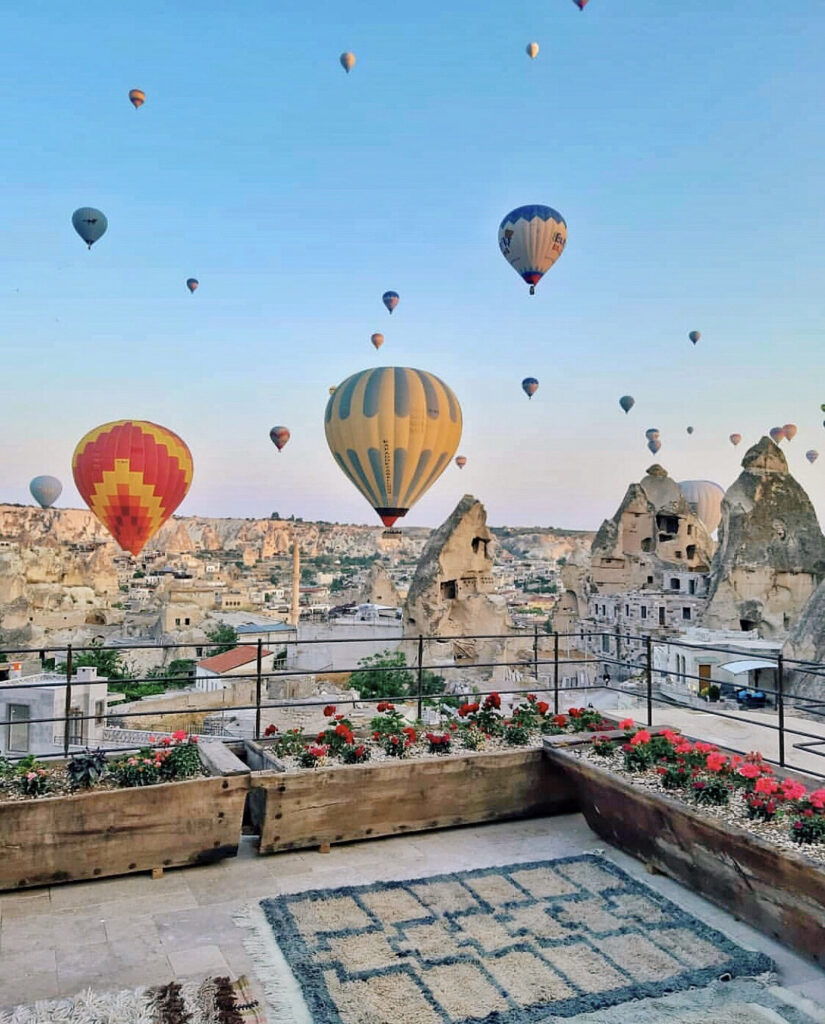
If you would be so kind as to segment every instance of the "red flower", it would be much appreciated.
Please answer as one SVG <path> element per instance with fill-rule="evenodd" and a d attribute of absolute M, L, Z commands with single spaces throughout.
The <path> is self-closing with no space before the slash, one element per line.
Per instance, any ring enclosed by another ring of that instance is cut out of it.
<path fill-rule="evenodd" d="M 755 792 L 765 795 L 770 795 L 777 792 L 779 787 L 777 781 L 771 778 L 762 776 L 758 778 L 755 784 Z M 741 768 L 739 773 L 742 774 Z"/>
<path fill-rule="evenodd" d="M 749 762 L 740 766 L 737 773 L 738 774 L 747 779 L 758 779 L 761 775 L 761 768 L 756 764 Z"/>
<path fill-rule="evenodd" d="M 812 806 L 818 810 L 821 811 L 825 810 L 825 789 L 821 788 L 820 789 L 813 791 L 808 798 Z"/>
<path fill-rule="evenodd" d="M 391 742 L 394 746 L 399 744 L 399 738 L 396 734 L 391 737 Z"/>
<path fill-rule="evenodd" d="M 402 733 L 405 734 L 411 743 L 415 742 L 417 738 L 416 730 L 413 727 L 409 726 L 402 729 Z"/>
<path fill-rule="evenodd" d="M 807 788 L 801 783 L 791 779 L 785 779 L 782 784 L 782 793 L 785 799 L 792 801 L 802 799 L 807 794 Z"/>
<path fill-rule="evenodd" d="M 335 731 L 336 735 L 343 738 L 347 744 L 351 744 L 354 740 L 354 736 L 351 730 L 347 726 L 341 723 L 336 726 Z"/>
<path fill-rule="evenodd" d="M 381 733 L 378 731 L 374 731 L 373 734 L 373 740 L 377 741 L 381 738 Z"/>
<path fill-rule="evenodd" d="M 324 756 L 328 753 L 328 747 L 326 746 L 321 745 L 317 746 L 307 747 L 309 753 L 316 758 L 320 758 Z"/>
<path fill-rule="evenodd" d="M 154 735 L 150 734 L 148 738 L 148 742 L 150 743 L 154 743 L 156 742 L 156 738 Z"/>
<path fill-rule="evenodd" d="M 536 703 L 537 699 L 536 695 L 534 694 L 527 694 L 527 698 L 526 698 L 529 703 Z"/>
<path fill-rule="evenodd" d="M 321 743 L 325 737 L 325 731 L 322 731 L 317 734 L 316 738 L 316 742 Z"/>
<path fill-rule="evenodd" d="M 631 730 L 635 728 L 635 721 L 631 718 L 627 718 L 619 721 L 619 728 L 623 730 Z"/>
<path fill-rule="evenodd" d="M 356 757 L 362 757 L 364 754 L 366 749 L 363 745 L 359 745 L 355 750 L 354 753 Z"/>
<path fill-rule="evenodd" d="M 497 691 L 487 695 L 484 702 L 484 706 L 488 709 L 492 708 L 499 709 L 501 706 L 501 698 Z"/>
<path fill-rule="evenodd" d="M 186 730 L 179 730 L 172 733 L 172 739 L 179 742 L 185 740 L 187 736 Z"/>
<path fill-rule="evenodd" d="M 344 717 L 344 715 L 342 714 L 338 714 L 334 716 L 335 721 L 342 721 Z"/>
<path fill-rule="evenodd" d="M 449 729 L 454 732 L 458 729 L 458 724 L 453 721 L 449 723 Z"/>
<path fill-rule="evenodd" d="M 706 766 L 708 770 L 714 773 L 720 772 L 727 765 L 727 758 L 725 755 L 718 753 L 712 753 L 707 756 L 706 761 Z"/>
<path fill-rule="evenodd" d="M 333 705 L 326 705 L 323 710 L 323 715 L 328 718 L 333 716 L 336 712 L 336 707 Z"/>
<path fill-rule="evenodd" d="M 271 724 L 266 727 L 264 734 L 266 736 L 271 736 L 275 734 L 278 730 L 276 725 Z"/>
<path fill-rule="evenodd" d="M 553 717 L 553 723 L 558 727 L 562 728 L 566 727 L 567 723 L 567 717 L 563 714 L 558 714 Z"/>
<path fill-rule="evenodd" d="M 689 741 L 683 741 L 675 747 L 675 753 L 680 754 L 689 754 L 693 752 L 693 747 Z"/>
<path fill-rule="evenodd" d="M 646 730 L 639 730 L 630 740 L 630 745 L 633 747 L 649 743 L 651 740 L 651 734 Z"/>
<path fill-rule="evenodd" d="M 568 713 L 571 718 L 577 718 L 581 717 L 581 709 L 571 707 L 568 709 Z"/>
<path fill-rule="evenodd" d="M 535 707 L 540 716 L 545 716 L 549 709 L 549 704 L 543 701 L 538 701 L 535 706 Z"/>
<path fill-rule="evenodd" d="M 695 750 L 700 753 L 707 754 L 715 752 L 718 748 L 712 744 L 700 741 L 695 742 Z"/>

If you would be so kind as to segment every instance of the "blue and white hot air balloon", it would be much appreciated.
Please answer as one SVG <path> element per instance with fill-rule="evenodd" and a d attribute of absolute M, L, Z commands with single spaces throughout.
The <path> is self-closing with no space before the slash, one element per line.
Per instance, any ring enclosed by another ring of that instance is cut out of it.
<path fill-rule="evenodd" d="M 45 509 L 50 507 L 57 499 L 60 495 L 62 491 L 62 483 L 55 477 L 47 475 L 34 477 L 30 483 L 30 491 L 32 495 L 41 507 Z"/>
<path fill-rule="evenodd" d="M 567 225 L 562 215 L 552 208 L 542 205 L 527 205 L 513 210 L 504 218 L 499 227 L 498 238 L 500 249 L 505 258 L 530 287 L 530 294 L 535 294 L 535 287 L 546 272 L 552 267 L 563 251 L 567 241 Z"/>

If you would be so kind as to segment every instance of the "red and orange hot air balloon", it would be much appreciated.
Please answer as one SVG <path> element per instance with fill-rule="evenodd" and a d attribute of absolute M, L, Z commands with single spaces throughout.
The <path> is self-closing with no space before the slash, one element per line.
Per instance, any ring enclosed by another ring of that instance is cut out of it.
<path fill-rule="evenodd" d="M 172 431 L 151 422 L 136 420 L 122 420 L 105 424 L 88 432 L 75 447 L 72 464 L 74 480 L 82 498 L 123 549 L 137 555 L 182 502 L 190 487 L 193 474 L 193 459 L 185 442 Z"/>

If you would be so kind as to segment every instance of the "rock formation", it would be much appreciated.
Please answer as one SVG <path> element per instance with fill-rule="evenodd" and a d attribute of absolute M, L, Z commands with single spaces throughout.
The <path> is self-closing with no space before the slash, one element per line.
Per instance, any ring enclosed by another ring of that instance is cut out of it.
<path fill-rule="evenodd" d="M 783 635 L 795 622 L 819 583 L 825 576 L 825 541 L 809 498 L 798 482 L 791 476 L 783 453 L 768 437 L 764 437 L 745 454 L 742 463 L 743 471 L 726 493 L 722 503 L 722 521 L 719 527 L 719 545 L 712 565 L 708 604 L 702 624 L 713 628 L 756 630 L 764 637 Z"/>
<path fill-rule="evenodd" d="M 474 496 L 465 495 L 445 522 L 433 532 L 419 560 L 404 607 L 404 633 L 407 638 L 420 635 L 443 636 L 468 636 L 450 642 L 454 660 L 491 660 L 487 655 L 490 645 L 470 639 L 474 634 L 502 635 L 508 631 L 510 624 L 504 601 L 494 593 L 492 535 L 487 527 L 485 507 Z"/>
<path fill-rule="evenodd" d="M 399 607 L 402 603 L 398 592 L 392 579 L 384 566 L 379 563 L 375 563 L 368 572 L 367 577 L 359 593 L 360 602 L 379 605 L 387 607 Z"/>
<path fill-rule="evenodd" d="M 800 616 L 792 628 L 783 649 L 783 653 L 787 659 L 792 659 L 787 665 L 785 688 L 787 693 L 815 699 L 821 701 L 825 695 L 825 678 L 822 674 L 822 665 L 825 660 L 825 581 L 823 581 L 812 594 L 805 605 Z M 816 663 L 813 672 L 805 671 L 804 667 L 794 665 L 792 660 Z"/>

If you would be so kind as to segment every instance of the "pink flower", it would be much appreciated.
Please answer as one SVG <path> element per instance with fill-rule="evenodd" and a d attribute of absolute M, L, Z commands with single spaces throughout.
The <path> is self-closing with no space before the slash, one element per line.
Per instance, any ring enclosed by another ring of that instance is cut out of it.
<path fill-rule="evenodd" d="M 630 740 L 630 745 L 635 747 L 641 745 L 649 743 L 651 740 L 651 735 L 649 731 L 645 730 L 639 730 Z"/>
<path fill-rule="evenodd" d="M 725 755 L 718 753 L 710 753 L 706 759 L 706 766 L 708 770 L 714 773 L 720 772 L 727 765 L 727 758 Z"/>
<path fill-rule="evenodd" d="M 185 740 L 187 736 L 186 730 L 177 730 L 172 735 L 172 739 L 178 742 Z"/>
<path fill-rule="evenodd" d="M 757 779 L 754 788 L 756 792 L 765 795 L 771 795 L 778 790 L 778 783 L 772 778 L 762 776 Z"/>
<path fill-rule="evenodd" d="M 758 779 L 761 775 L 761 769 L 758 765 L 749 762 L 742 765 L 739 769 L 737 774 L 747 779 Z"/>
<path fill-rule="evenodd" d="M 631 718 L 627 718 L 619 721 L 619 728 L 623 730 L 631 730 L 635 728 L 635 721 Z"/>
<path fill-rule="evenodd" d="M 782 784 L 782 793 L 785 799 L 792 801 L 801 799 L 807 794 L 807 788 L 801 783 L 791 779 L 786 778 Z"/>
<path fill-rule="evenodd" d="M 715 752 L 718 748 L 712 744 L 701 741 L 697 741 L 695 744 L 695 750 L 700 753 L 707 754 Z"/>
<path fill-rule="evenodd" d="M 821 788 L 814 791 L 809 795 L 809 801 L 814 808 L 820 811 L 825 810 L 825 789 Z"/>

